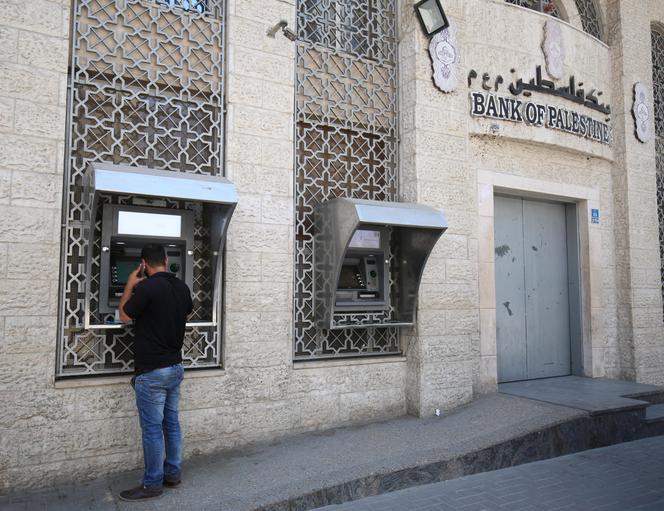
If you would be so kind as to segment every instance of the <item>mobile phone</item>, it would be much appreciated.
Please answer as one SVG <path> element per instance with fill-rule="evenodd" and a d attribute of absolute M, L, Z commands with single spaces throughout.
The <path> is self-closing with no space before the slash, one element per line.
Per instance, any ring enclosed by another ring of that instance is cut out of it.
<path fill-rule="evenodd" d="M 139 266 L 139 269 L 137 273 L 137 277 L 139 278 L 143 278 L 145 274 L 145 268 L 143 263 L 142 262 Z"/>

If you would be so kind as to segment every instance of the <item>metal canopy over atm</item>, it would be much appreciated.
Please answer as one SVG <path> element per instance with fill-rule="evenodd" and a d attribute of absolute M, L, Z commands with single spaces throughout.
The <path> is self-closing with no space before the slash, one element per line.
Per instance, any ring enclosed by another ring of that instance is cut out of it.
<path fill-rule="evenodd" d="M 320 328 L 333 329 L 372 327 L 408 326 L 415 322 L 416 302 L 420 282 L 426 262 L 437 241 L 447 228 L 447 221 L 443 211 L 427 206 L 414 204 L 339 198 L 320 204 L 315 211 L 315 238 L 314 242 L 316 322 Z"/>
<path fill-rule="evenodd" d="M 221 280 L 221 254 L 230 220 L 237 203 L 237 193 L 233 184 L 223 177 L 190 174 L 143 167 L 102 163 L 89 164 L 84 187 L 88 205 L 88 236 L 94 236 L 100 205 L 102 218 L 99 261 L 99 293 L 96 313 L 104 315 L 116 309 L 129 272 L 133 271 L 140 260 L 140 250 L 145 243 L 153 242 L 163 244 L 169 260 L 169 270 L 187 283 L 192 288 L 194 276 L 194 216 L 192 210 L 159 207 L 160 201 L 168 199 L 197 203 L 203 208 L 206 223 L 210 230 L 210 246 L 201 251 L 210 255 L 210 266 L 213 270 L 213 304 L 209 324 L 215 325 Z M 100 196 L 109 194 L 132 197 L 132 204 L 100 204 Z M 112 328 L 121 326 L 116 324 L 90 325 L 90 285 L 86 290 L 86 328 Z M 93 251 L 88 248 L 87 259 L 88 278 L 91 278 Z"/>

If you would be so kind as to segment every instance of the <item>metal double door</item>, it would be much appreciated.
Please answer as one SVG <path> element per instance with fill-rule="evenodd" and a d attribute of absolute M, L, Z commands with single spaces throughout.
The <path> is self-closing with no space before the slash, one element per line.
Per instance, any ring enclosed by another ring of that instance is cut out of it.
<path fill-rule="evenodd" d="M 495 201 L 495 251 L 497 348 L 498 382 L 506 382 L 567 375 L 571 374 L 571 348 L 567 236 L 568 215 L 564 204 L 496 196 Z"/>

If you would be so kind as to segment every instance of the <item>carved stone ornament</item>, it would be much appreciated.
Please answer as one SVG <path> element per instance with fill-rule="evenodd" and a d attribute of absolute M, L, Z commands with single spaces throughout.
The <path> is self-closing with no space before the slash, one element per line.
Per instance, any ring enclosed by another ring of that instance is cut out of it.
<path fill-rule="evenodd" d="M 543 51 L 545 59 L 547 72 L 553 79 L 561 79 L 564 75 L 565 53 L 561 28 L 559 23 L 552 19 L 545 22 L 544 29 L 544 35 L 541 47 Z"/>
<path fill-rule="evenodd" d="M 649 142 L 652 136 L 651 121 L 650 96 L 648 89 L 642 82 L 636 82 L 634 86 L 634 101 L 632 110 L 632 114 L 635 122 L 635 133 L 636 137 L 640 142 L 645 143 Z"/>
<path fill-rule="evenodd" d="M 460 62 L 460 53 L 457 44 L 457 30 L 455 22 L 450 19 L 448 28 L 439 32 L 432 37 L 429 47 L 429 51 L 432 61 L 434 83 L 440 90 L 446 93 L 452 92 L 457 88 L 458 82 L 457 69 Z"/>

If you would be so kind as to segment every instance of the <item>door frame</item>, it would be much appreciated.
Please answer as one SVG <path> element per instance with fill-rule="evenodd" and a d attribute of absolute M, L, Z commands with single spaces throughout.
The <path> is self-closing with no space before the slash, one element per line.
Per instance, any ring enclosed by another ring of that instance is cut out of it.
<path fill-rule="evenodd" d="M 601 347 L 594 348 L 593 333 L 597 328 L 591 319 L 601 315 L 592 313 L 601 307 L 601 230 L 591 223 L 591 210 L 600 208 L 600 189 L 553 182 L 490 171 L 478 171 L 478 184 L 479 234 L 478 245 L 479 273 L 480 317 L 481 392 L 495 392 L 497 380 L 496 306 L 494 236 L 494 194 L 574 204 L 575 208 L 567 208 L 575 218 L 578 261 L 578 278 L 577 330 L 572 337 L 572 374 L 592 377 L 605 376 Z"/>

